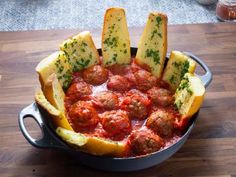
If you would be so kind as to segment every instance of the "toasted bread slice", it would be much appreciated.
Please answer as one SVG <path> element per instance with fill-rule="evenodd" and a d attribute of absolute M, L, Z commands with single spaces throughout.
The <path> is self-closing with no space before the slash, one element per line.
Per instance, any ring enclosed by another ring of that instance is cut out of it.
<path fill-rule="evenodd" d="M 48 79 L 49 76 L 54 73 L 56 74 L 58 79 L 60 83 L 63 87 L 65 89 L 68 87 L 71 81 L 72 77 L 72 70 L 67 58 L 64 52 L 60 51 L 59 51 L 52 54 L 46 58 L 41 61 L 36 67 L 36 71 L 39 75 L 39 79 L 42 87 L 43 88 Z"/>
<path fill-rule="evenodd" d="M 75 72 L 93 65 L 99 64 L 100 62 L 100 58 L 98 52 L 92 39 L 91 33 L 88 31 L 84 31 L 73 37 L 65 41 L 60 45 L 60 49 L 65 52 L 66 55 L 69 59 L 69 63 L 71 64 L 73 72 L 74 71 Z"/>
<path fill-rule="evenodd" d="M 35 100 L 37 104 L 38 104 L 46 110 L 50 115 L 54 116 L 58 116 L 62 113 L 52 105 L 48 101 L 45 97 L 42 91 L 40 90 L 41 91 L 37 91 L 35 95 Z"/>
<path fill-rule="evenodd" d="M 166 67 L 165 68 L 164 73 L 162 79 L 167 82 L 170 86 L 171 90 L 174 91 L 176 90 L 185 74 L 186 73 L 194 73 L 196 66 L 196 62 L 189 57 L 182 53 L 178 51 L 172 51 L 168 62 Z"/>
<path fill-rule="evenodd" d="M 56 133 L 64 140 L 68 143 L 77 147 L 82 150 L 90 153 L 96 155 L 106 155 L 121 156 L 125 151 L 125 143 L 121 142 L 117 142 L 96 137 L 83 134 L 74 132 L 75 131 L 70 131 L 60 127 L 59 126 L 56 130 Z"/>
<path fill-rule="evenodd" d="M 103 65 L 107 66 L 115 64 L 129 64 L 131 60 L 130 47 L 130 39 L 127 25 L 125 13 L 124 9 L 120 8 L 111 8 L 106 11 L 104 19 L 103 29 L 102 34 L 102 45 Z"/>
<path fill-rule="evenodd" d="M 138 44 L 138 49 L 135 60 L 139 65 L 145 65 L 149 67 L 153 75 L 159 78 L 161 77 L 164 65 L 167 49 L 167 16 L 161 13 L 150 13 L 144 30 L 142 34 L 141 38 Z"/>
<path fill-rule="evenodd" d="M 180 114 L 181 114 L 185 117 L 190 117 L 199 110 L 203 101 L 205 92 L 205 88 L 200 79 L 192 74 L 188 73 L 186 73 L 181 81 L 181 82 L 177 89 L 176 88 L 175 96 L 174 94 L 175 99 L 174 103 Z"/>
<path fill-rule="evenodd" d="M 65 95 L 61 86 L 55 74 L 51 74 L 53 75 L 50 75 L 44 87 L 43 92 L 46 98 L 56 109 L 60 110 L 61 114 L 58 116 L 53 116 L 54 125 L 62 127 L 69 130 L 73 130 L 66 116 L 66 110 L 64 105 L 64 101 Z"/>

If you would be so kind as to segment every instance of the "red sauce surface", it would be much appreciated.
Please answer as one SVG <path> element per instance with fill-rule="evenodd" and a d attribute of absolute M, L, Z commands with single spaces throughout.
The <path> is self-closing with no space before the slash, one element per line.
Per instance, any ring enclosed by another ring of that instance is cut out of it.
<path fill-rule="evenodd" d="M 99 65 L 93 66 L 80 72 L 73 73 L 73 80 L 66 92 L 65 104 L 68 114 L 69 121 L 75 131 L 90 135 L 112 140 L 125 142 L 127 146 L 127 152 L 123 156 L 139 156 L 158 151 L 169 146 L 178 140 L 185 123 L 181 122 L 180 115 L 175 110 L 173 104 L 173 94 L 168 89 L 168 85 L 161 80 L 159 80 L 150 73 L 146 67 L 144 69 L 133 62 L 129 65 L 116 65 L 106 68 Z"/>

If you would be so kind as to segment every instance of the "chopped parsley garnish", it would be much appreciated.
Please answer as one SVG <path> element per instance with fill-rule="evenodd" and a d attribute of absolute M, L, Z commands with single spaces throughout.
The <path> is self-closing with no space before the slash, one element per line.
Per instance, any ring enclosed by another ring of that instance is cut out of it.
<path fill-rule="evenodd" d="M 181 80 L 184 76 L 186 72 L 187 74 L 189 67 L 189 61 L 185 61 L 182 66 L 181 73 Z"/>
<path fill-rule="evenodd" d="M 84 64 L 84 67 L 88 66 L 88 65 L 90 62 L 90 60 L 86 60 Z"/>
<path fill-rule="evenodd" d="M 60 66 L 58 69 L 58 72 L 61 73 L 63 72 L 64 68 L 64 66 Z"/>
<path fill-rule="evenodd" d="M 180 90 L 184 90 L 184 89 L 189 87 L 189 83 L 188 80 L 184 80 L 184 82 L 183 80 L 177 89 Z"/>
<path fill-rule="evenodd" d="M 117 47 L 118 45 L 118 41 L 116 37 L 112 37 L 114 38 L 106 38 L 103 43 L 107 45 L 109 47 L 114 48 L 112 47 Z"/>
<path fill-rule="evenodd" d="M 156 50 L 156 51 L 152 49 L 147 49 L 146 52 L 145 57 L 149 57 L 153 58 L 153 60 L 156 65 L 161 63 L 160 62 L 159 50 Z"/>
<path fill-rule="evenodd" d="M 85 47 L 86 46 L 88 45 L 83 41 L 82 41 L 81 45 Z"/>
<path fill-rule="evenodd" d="M 178 100 L 175 104 L 174 102 L 174 106 L 178 109 L 180 109 L 180 108 L 183 104 L 184 103 L 180 100 Z"/>
<path fill-rule="evenodd" d="M 77 44 L 77 40 L 75 39 L 73 39 L 73 43 L 76 44 Z"/>
<path fill-rule="evenodd" d="M 187 92 L 191 95 L 193 94 L 193 91 L 189 88 L 187 88 Z"/>
<path fill-rule="evenodd" d="M 151 41 L 152 40 L 154 36 L 157 32 L 156 28 L 152 33 L 151 37 Z"/>
<path fill-rule="evenodd" d="M 158 28 L 160 28 L 160 23 L 161 25 L 162 20 L 160 16 L 159 16 L 155 18 L 157 19 L 156 20 Z"/>
<path fill-rule="evenodd" d="M 178 68 L 183 64 L 180 62 L 176 62 L 176 61 L 172 63 L 173 66 L 177 68 Z"/>
<path fill-rule="evenodd" d="M 115 28 L 115 24 L 112 25 L 108 27 L 110 33 L 113 33 Z"/>
<path fill-rule="evenodd" d="M 113 31 L 115 27 L 115 24 L 114 24 L 110 27 Z"/>
<path fill-rule="evenodd" d="M 116 62 L 117 56 L 117 54 L 114 54 L 112 58 L 113 61 Z"/>
<path fill-rule="evenodd" d="M 177 89 L 179 91 L 186 89 L 189 94 L 192 95 L 193 93 L 194 92 L 190 89 L 189 80 L 187 77 L 184 77 L 181 82 L 181 83 Z"/>
<path fill-rule="evenodd" d="M 172 75 L 169 80 L 172 84 L 176 82 L 176 79 L 174 75 Z"/>
<path fill-rule="evenodd" d="M 80 51 L 85 52 L 85 49 L 83 48 L 80 49 L 82 50 Z"/>
<path fill-rule="evenodd" d="M 71 72 L 69 70 L 65 72 L 63 72 L 65 69 L 63 65 L 61 65 L 61 61 L 59 58 L 55 63 L 55 65 L 57 69 L 57 76 L 58 80 L 60 80 L 64 79 L 63 82 L 63 89 L 66 89 L 69 85 L 72 79 L 71 76 L 72 78 Z"/>
<path fill-rule="evenodd" d="M 62 65 L 61 67 L 61 62 L 59 58 L 55 63 L 56 68 L 58 69 L 58 73 L 61 73 L 63 71 L 64 67 Z"/>
<path fill-rule="evenodd" d="M 152 40 L 156 33 L 161 39 L 162 37 L 161 33 L 158 33 L 156 29 L 152 32 L 151 38 L 150 39 Z"/>
<path fill-rule="evenodd" d="M 75 64 L 77 65 L 74 65 L 73 71 L 75 72 L 80 70 L 81 69 L 86 68 L 90 62 L 90 60 L 86 60 L 82 58 L 79 62 L 79 60 L 76 60 Z"/>
<path fill-rule="evenodd" d="M 113 63 L 111 61 L 107 61 L 105 64 L 108 65 Z"/>
<path fill-rule="evenodd" d="M 64 43 L 64 48 L 67 49 L 67 43 Z"/>
<path fill-rule="evenodd" d="M 75 54 L 76 50 L 77 49 L 74 49 L 71 54 L 71 55 Z"/>
<path fill-rule="evenodd" d="M 64 78 L 63 89 L 66 90 L 70 84 L 72 80 L 72 76 L 71 72 L 67 71 L 66 73 L 61 76 Z"/>
<path fill-rule="evenodd" d="M 64 50 L 65 55 L 68 59 L 69 61 L 69 54 L 65 51 Z"/>

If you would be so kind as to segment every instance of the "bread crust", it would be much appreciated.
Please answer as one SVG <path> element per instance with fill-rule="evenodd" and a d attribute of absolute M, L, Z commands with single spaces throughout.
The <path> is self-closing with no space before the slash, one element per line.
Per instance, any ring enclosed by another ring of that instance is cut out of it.
<path fill-rule="evenodd" d="M 50 75 L 44 87 L 43 92 L 46 98 L 56 109 L 60 110 L 61 114 L 58 116 L 53 116 L 53 119 L 54 125 L 62 127 L 69 130 L 73 130 L 73 129 L 70 124 L 66 115 L 66 110 L 64 104 L 65 95 L 60 83 L 59 82 L 55 74 L 55 73 L 51 75 Z"/>
<path fill-rule="evenodd" d="M 126 151 L 126 147 L 125 143 L 122 142 L 109 140 L 102 138 L 91 136 L 84 134 L 78 133 L 64 129 L 64 128 L 59 127 L 56 129 L 56 133 L 64 140 L 71 145 L 83 151 L 88 152 L 95 155 L 109 155 L 118 157 L 124 155 L 125 151 Z"/>
<path fill-rule="evenodd" d="M 51 104 L 45 97 L 42 91 L 40 90 L 39 92 L 38 90 L 35 94 L 35 99 L 36 103 L 46 110 L 50 115 L 54 116 L 58 116 L 62 113 L 52 105 Z"/>

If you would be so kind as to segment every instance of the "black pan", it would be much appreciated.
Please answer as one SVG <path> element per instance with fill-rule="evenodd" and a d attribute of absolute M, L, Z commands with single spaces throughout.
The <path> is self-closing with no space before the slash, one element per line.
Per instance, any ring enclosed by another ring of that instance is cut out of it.
<path fill-rule="evenodd" d="M 180 149 L 187 139 L 193 128 L 197 118 L 198 112 L 194 114 L 190 121 L 186 131 L 180 139 L 169 147 L 163 150 L 149 154 L 145 156 L 139 157 L 117 158 L 108 157 L 104 156 L 97 156 L 88 154 L 88 153 L 77 151 L 69 146 L 55 133 L 55 129 L 49 120 L 50 120 L 50 115 L 38 105 L 36 103 L 32 103 L 21 111 L 19 115 L 19 126 L 24 136 L 29 143 L 34 146 L 38 148 L 43 148 L 60 149 L 68 152 L 73 155 L 72 158 L 75 158 L 81 163 L 94 168 L 109 171 L 132 171 L 144 169 L 161 163 L 167 159 Z M 24 122 L 24 119 L 29 117 L 34 119 L 40 127 L 43 133 L 42 139 L 33 139 L 26 129 Z M 205 74 L 199 77 L 202 81 L 205 87 L 209 85 L 212 79 L 212 74 L 208 67 L 202 60 L 190 53 L 183 52 L 197 62 L 205 72 Z M 136 53 L 138 48 L 131 48 L 131 53 L 133 57 Z M 101 49 L 98 49 L 100 56 L 101 54 Z"/>

